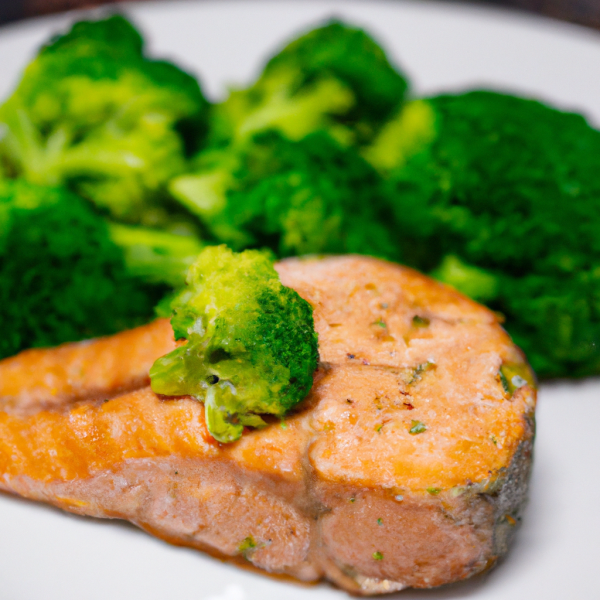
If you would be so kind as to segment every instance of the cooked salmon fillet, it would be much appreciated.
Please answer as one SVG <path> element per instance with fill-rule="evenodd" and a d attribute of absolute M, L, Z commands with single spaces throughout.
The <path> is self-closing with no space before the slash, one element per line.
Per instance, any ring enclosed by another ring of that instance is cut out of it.
<path fill-rule="evenodd" d="M 171 329 L 164 320 L 113 337 L 46 350 L 29 351 L 0 363 L 0 489 L 86 515 L 125 519 L 166 540 L 307 581 L 329 580 L 352 593 L 370 595 L 412 587 L 427 588 L 467 578 L 491 566 L 505 552 L 526 496 L 532 453 L 535 389 L 528 383 L 509 393 L 499 373 L 502 365 L 524 365 L 524 358 L 498 323 L 496 315 L 454 291 L 407 268 L 363 257 L 337 257 L 321 259 L 290 259 L 277 264 L 281 280 L 313 305 L 321 359 L 310 394 L 285 421 L 272 420 L 266 429 L 246 431 L 239 442 L 222 446 L 207 432 L 202 404 L 190 398 L 162 398 L 149 389 L 147 371 L 153 360 L 175 347 Z"/>

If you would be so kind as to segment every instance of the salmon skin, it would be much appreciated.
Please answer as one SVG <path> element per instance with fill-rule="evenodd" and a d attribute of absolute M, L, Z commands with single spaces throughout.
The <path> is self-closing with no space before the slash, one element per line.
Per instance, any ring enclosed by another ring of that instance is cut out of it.
<path fill-rule="evenodd" d="M 532 453 L 535 388 L 522 380 L 510 392 L 500 372 L 503 365 L 525 368 L 524 357 L 498 323 L 496 315 L 449 288 L 406 268 L 373 259 L 349 256 L 320 259 L 290 259 L 277 264 L 281 280 L 313 305 L 321 359 L 310 395 L 284 421 L 272 420 L 266 429 L 246 431 L 239 442 L 221 446 L 207 433 L 203 405 L 190 398 L 169 399 L 156 396 L 148 386 L 147 371 L 154 360 L 174 348 L 173 334 L 165 320 L 112 337 L 46 350 L 29 351 L 0 363 L 0 489 L 84 515 L 125 519 L 168 541 L 306 581 L 326 579 L 355 594 L 375 595 L 410 587 L 427 588 L 467 578 L 490 567 L 506 551 L 526 496 Z"/>

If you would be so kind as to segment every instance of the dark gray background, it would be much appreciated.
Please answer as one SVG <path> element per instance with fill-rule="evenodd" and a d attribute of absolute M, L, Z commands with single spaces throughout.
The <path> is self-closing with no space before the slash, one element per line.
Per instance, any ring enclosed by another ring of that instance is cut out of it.
<path fill-rule="evenodd" d="M 600 0 L 474 0 L 478 4 L 488 4 L 514 8 L 580 24 L 595 28 L 600 29 Z M 42 14 L 48 14 L 76 8 L 96 6 L 102 4 L 118 3 L 118 0 L 0 0 L 0 24 Z"/>

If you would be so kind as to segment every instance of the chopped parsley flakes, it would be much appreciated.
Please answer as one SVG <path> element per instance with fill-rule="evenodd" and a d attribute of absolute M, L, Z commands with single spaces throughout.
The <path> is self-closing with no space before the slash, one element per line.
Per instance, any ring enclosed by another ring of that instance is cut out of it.
<path fill-rule="evenodd" d="M 426 425 L 422 422 L 417 420 L 412 420 L 411 422 L 411 426 L 409 430 L 410 435 L 414 435 L 419 434 L 425 432 L 427 429 Z"/>

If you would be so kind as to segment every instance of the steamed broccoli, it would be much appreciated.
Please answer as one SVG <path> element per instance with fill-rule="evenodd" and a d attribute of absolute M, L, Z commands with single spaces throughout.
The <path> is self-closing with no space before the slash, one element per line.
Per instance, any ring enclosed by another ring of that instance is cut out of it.
<path fill-rule="evenodd" d="M 600 133 L 590 127 L 582 116 L 560 112 L 534 101 L 491 92 L 474 92 L 461 95 L 446 95 L 412 102 L 384 128 L 366 156 L 386 175 L 402 253 L 406 262 L 428 272 L 506 315 L 506 327 L 541 377 L 581 376 L 600 372 Z"/>
<path fill-rule="evenodd" d="M 243 141 L 254 134 L 269 129 L 277 129 L 291 139 L 297 140 L 314 131 L 326 129 L 341 142 L 362 144 L 370 140 L 378 129 L 402 102 L 407 88 L 407 81 L 390 63 L 383 50 L 365 31 L 334 21 L 324 26 L 312 30 L 289 44 L 268 62 L 258 80 L 247 89 L 232 91 L 228 99 L 216 107 L 212 136 L 214 144 Z"/>
<path fill-rule="evenodd" d="M 272 131 L 257 135 L 242 145 L 225 151 L 206 152 L 200 157 L 198 173 L 175 178 L 170 188 L 173 194 L 191 211 L 198 215 L 219 241 L 226 243 L 236 250 L 252 247 L 269 247 L 280 256 L 314 253 L 334 253 L 355 252 L 389 258 L 396 258 L 396 247 L 384 222 L 380 190 L 381 181 L 377 172 L 352 149 L 343 148 L 325 132 L 312 133 L 300 141 L 290 141 L 277 132 Z"/>
<path fill-rule="evenodd" d="M 115 244 L 121 248 L 128 273 L 146 282 L 164 284 L 176 289 L 184 286 L 186 273 L 204 246 L 197 237 L 190 235 L 184 235 L 142 227 L 109 222 L 108 226 L 111 239 Z"/>
<path fill-rule="evenodd" d="M 54 185 L 64 184 L 119 218 L 149 224 L 160 222 L 167 214 L 161 207 L 165 185 L 171 177 L 185 171 L 186 157 L 196 151 L 206 128 L 208 106 L 195 79 L 168 62 L 151 60 L 144 56 L 142 38 L 130 23 L 121 16 L 113 16 L 104 20 L 76 23 L 69 32 L 50 41 L 27 67 L 17 88 L 0 109 L 0 123 L 4 130 L 0 144 L 0 159 L 8 175 L 21 176 L 34 183 Z"/>
<path fill-rule="evenodd" d="M 239 439 L 245 426 L 260 427 L 266 425 L 260 414 L 282 416 L 306 396 L 312 385 L 312 376 L 318 361 L 317 335 L 314 329 L 312 307 L 293 290 L 282 285 L 268 255 L 259 251 L 247 251 L 237 255 L 223 245 L 204 249 L 190 269 L 187 280 L 188 285 L 172 302 L 173 316 L 171 321 L 176 339 L 185 338 L 188 342 L 156 361 L 150 371 L 152 388 L 156 393 L 172 396 L 190 395 L 204 402 L 207 426 L 210 432 L 218 441 L 226 443 Z"/>
<path fill-rule="evenodd" d="M 0 182 L 0 331 L 0 359 L 12 355 L 25 348 L 47 346 L 113 333 L 144 323 L 152 318 L 154 305 L 166 291 L 164 286 L 150 284 L 131 274 L 125 264 L 122 249 L 112 241 L 107 224 L 85 201 L 62 189 L 35 185 L 19 180 Z"/>

